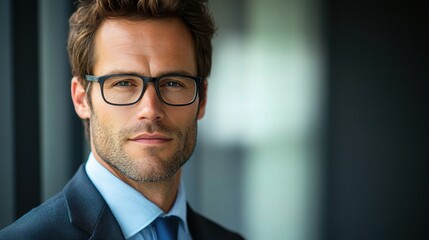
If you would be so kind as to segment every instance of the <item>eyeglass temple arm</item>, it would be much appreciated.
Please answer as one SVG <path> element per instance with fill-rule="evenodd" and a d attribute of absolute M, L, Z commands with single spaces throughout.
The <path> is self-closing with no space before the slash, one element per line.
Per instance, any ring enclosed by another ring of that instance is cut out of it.
<path fill-rule="evenodd" d="M 98 77 L 91 75 L 85 75 L 85 80 L 93 82 L 97 82 L 98 81 Z"/>

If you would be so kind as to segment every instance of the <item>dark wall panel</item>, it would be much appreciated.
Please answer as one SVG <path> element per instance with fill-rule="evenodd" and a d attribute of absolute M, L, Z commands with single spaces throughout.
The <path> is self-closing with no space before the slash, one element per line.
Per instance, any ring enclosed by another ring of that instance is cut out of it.
<path fill-rule="evenodd" d="M 15 208 L 18 217 L 40 203 L 40 132 L 39 127 L 40 123 L 39 112 L 39 75 L 38 62 L 39 58 L 38 43 L 38 6 L 37 1 L 29 1 L 12 1 L 12 46 L 13 62 L 12 69 L 14 87 L 13 91 L 14 95 L 14 135 L 15 173 Z"/>
<path fill-rule="evenodd" d="M 415 239 L 421 235 L 429 224 L 427 219 L 428 209 L 427 173 L 428 167 L 428 121 L 429 105 L 428 37 L 429 24 L 427 12 L 422 5 L 410 2 L 372 1 L 342 1 L 328 0 L 326 6 L 326 27 L 328 62 L 328 122 L 326 134 L 326 170 L 327 174 L 325 216 L 325 239 Z"/>
<path fill-rule="evenodd" d="M 60 191 L 65 184 L 86 157 L 83 152 L 86 144 L 83 137 L 83 128 L 79 118 L 75 115 L 70 97 L 70 85 L 71 75 L 66 51 L 68 27 L 67 21 L 74 8 L 73 1 L 66 0 L 53 2 L 48 0 L 32 0 L 16 1 L 6 0 L 0 2 L 0 159 L 0 185 L 1 189 L 0 206 L 0 228 L 4 227 L 36 206 L 42 201 Z"/>
<path fill-rule="evenodd" d="M 0 1 L 0 71 L 1 75 L 0 80 L 0 165 L 0 187 L 1 191 L 0 204 L 0 228 L 11 222 L 14 218 L 14 176 L 13 171 L 14 167 L 13 158 L 13 146 L 14 142 L 13 129 L 13 95 L 12 91 L 13 87 L 11 68 L 12 65 L 10 60 L 12 55 L 11 52 L 11 23 L 10 2 L 9 0 Z"/>

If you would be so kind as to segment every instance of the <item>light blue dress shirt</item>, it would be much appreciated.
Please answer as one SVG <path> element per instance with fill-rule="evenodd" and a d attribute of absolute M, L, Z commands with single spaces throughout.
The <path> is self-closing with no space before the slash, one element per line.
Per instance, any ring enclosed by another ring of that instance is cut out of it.
<path fill-rule="evenodd" d="M 119 225 L 125 238 L 129 240 L 157 240 L 155 228 L 151 224 L 158 216 L 176 216 L 180 218 L 178 233 L 178 239 L 190 240 L 191 239 L 187 223 L 186 208 L 186 202 L 185 189 L 181 180 L 178 193 L 175 201 L 171 209 L 168 213 L 164 213 L 159 207 L 150 201 L 139 192 L 112 174 L 94 158 L 93 154 L 91 153 L 85 166 L 86 171 L 90 179 L 98 190 L 110 208 Z"/>

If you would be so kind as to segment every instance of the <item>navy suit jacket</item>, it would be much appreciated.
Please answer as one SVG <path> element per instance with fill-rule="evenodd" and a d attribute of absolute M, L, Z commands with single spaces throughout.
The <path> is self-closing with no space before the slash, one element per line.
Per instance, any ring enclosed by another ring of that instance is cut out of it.
<path fill-rule="evenodd" d="M 88 177 L 82 165 L 73 178 L 67 184 L 61 192 L 32 210 L 12 224 L 0 231 L 0 239 L 10 240 L 17 239 L 44 239 L 42 240 L 54 239 L 125 239 L 116 220 L 107 204 Z M 240 235 L 229 231 L 217 224 L 196 213 L 187 205 L 187 216 L 188 226 L 193 239 L 243 239 Z"/>

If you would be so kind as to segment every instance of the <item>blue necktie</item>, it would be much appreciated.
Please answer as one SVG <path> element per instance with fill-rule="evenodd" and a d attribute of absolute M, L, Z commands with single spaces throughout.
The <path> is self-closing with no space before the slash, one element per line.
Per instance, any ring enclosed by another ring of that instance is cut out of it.
<path fill-rule="evenodd" d="M 177 240 L 178 236 L 178 230 L 179 218 L 174 216 L 170 216 L 168 217 L 160 217 L 155 220 L 154 224 L 158 238 L 160 240 Z"/>

